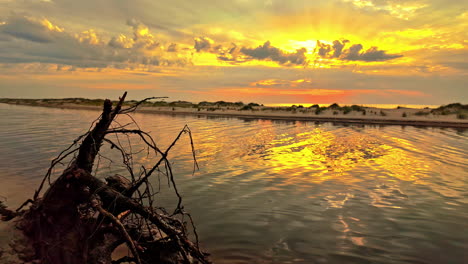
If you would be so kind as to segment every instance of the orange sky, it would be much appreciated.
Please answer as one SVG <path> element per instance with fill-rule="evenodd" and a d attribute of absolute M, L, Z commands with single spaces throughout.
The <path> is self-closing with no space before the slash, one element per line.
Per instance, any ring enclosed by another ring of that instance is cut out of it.
<path fill-rule="evenodd" d="M 467 102 L 468 50 L 468 5 L 462 1 L 422 0 L 399 1 L 395 0 L 275 1 L 236 0 L 225 3 L 205 0 L 197 1 L 118 1 L 103 0 L 93 1 L 21 1 L 3 0 L 0 6 L 0 86 L 0 97 L 25 97 L 29 98 L 62 97 L 115 98 L 126 89 L 134 99 L 150 96 L 169 96 L 171 100 L 200 101 L 204 100 L 251 101 L 262 103 L 374 103 L 440 104 L 452 102 Z"/>

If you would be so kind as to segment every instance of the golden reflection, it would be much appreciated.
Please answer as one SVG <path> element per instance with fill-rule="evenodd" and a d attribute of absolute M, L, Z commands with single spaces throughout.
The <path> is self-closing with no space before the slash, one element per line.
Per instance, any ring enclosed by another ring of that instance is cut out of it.
<path fill-rule="evenodd" d="M 339 193 L 337 194 L 327 195 L 323 200 L 325 204 L 324 203 L 324 207 L 328 209 L 331 208 L 343 208 L 348 200 L 355 197 L 354 196 L 353 194 L 345 193 Z"/>
<path fill-rule="evenodd" d="M 409 197 L 401 191 L 397 185 L 393 186 L 382 184 L 371 190 L 368 194 L 372 200 L 370 204 L 376 207 L 401 208 L 401 202 L 405 201 Z"/>
<path fill-rule="evenodd" d="M 352 136 L 338 137 L 333 133 L 317 128 L 309 132 L 300 133 L 294 136 L 285 137 L 272 142 L 272 147 L 267 150 L 267 158 L 273 171 L 288 174 L 284 184 L 295 184 L 299 182 L 312 182 L 316 183 L 335 178 L 339 178 L 347 171 L 353 168 L 366 159 L 373 158 L 383 155 L 384 149 L 376 141 L 360 136 Z M 312 172 L 309 174 L 303 174 L 306 170 Z M 351 181 L 358 180 L 355 178 L 347 178 Z"/>
<path fill-rule="evenodd" d="M 387 146 L 387 153 L 374 161 L 378 168 L 386 170 L 386 174 L 405 181 L 413 181 L 421 179 L 427 171 L 430 171 L 430 164 L 426 162 L 420 158 L 416 155 L 412 155 L 407 151 L 400 149 Z"/>
<path fill-rule="evenodd" d="M 365 246 L 367 242 L 365 238 L 354 233 L 352 228 L 350 224 L 346 221 L 344 216 L 340 214 L 339 214 L 335 224 L 333 225 L 334 229 L 343 233 L 343 234 L 342 238 L 350 240 L 354 245 L 359 246 Z M 352 217 L 346 217 L 350 219 L 347 221 L 354 222 L 359 222 L 360 220 L 356 218 Z"/>
<path fill-rule="evenodd" d="M 197 147 L 197 158 L 206 173 L 217 173 L 213 179 L 213 184 L 221 184 L 238 177 L 243 181 L 251 181 L 271 179 L 275 182 L 271 188 L 280 188 L 287 185 L 303 186 L 308 183 L 320 183 L 330 180 L 336 180 L 348 184 L 381 178 L 386 181 L 390 180 L 415 181 L 419 183 L 424 183 L 424 178 L 432 171 L 431 164 L 425 160 L 421 150 L 408 140 L 393 135 L 389 135 L 377 129 L 369 129 L 364 133 L 351 128 L 342 128 L 330 131 L 320 127 L 312 127 L 300 122 L 293 122 L 286 129 L 281 126 L 276 126 L 273 121 L 267 120 L 256 121 L 255 129 L 246 130 L 241 126 L 230 129 L 223 127 L 216 129 L 216 133 L 206 134 L 202 137 L 197 137 L 196 134 L 203 134 L 203 129 L 195 132 L 195 140 Z M 378 197 L 384 197 L 387 191 L 402 194 L 399 190 L 392 188 L 385 190 L 381 188 L 373 191 L 376 195 L 371 197 L 377 206 L 386 203 Z M 336 197 L 327 197 L 328 207 L 338 207 L 343 206 L 349 196 L 334 194 Z M 223 168 L 226 173 L 218 173 L 215 167 L 203 166 L 219 160 L 230 161 Z M 239 135 L 241 130 L 244 135 Z"/>
<path fill-rule="evenodd" d="M 264 150 L 263 158 L 269 168 L 277 174 L 287 175 L 283 183 L 285 185 L 305 183 L 320 183 L 324 181 L 334 179 L 349 182 L 356 182 L 364 178 L 354 176 L 350 176 L 350 171 L 361 166 L 366 168 L 366 172 L 373 169 L 377 171 L 386 171 L 381 175 L 389 175 L 400 180 L 409 181 L 419 180 L 431 167 L 417 155 L 417 150 L 409 141 L 394 137 L 390 138 L 392 147 L 375 138 L 366 135 L 350 132 L 350 135 L 338 136 L 334 133 L 317 128 L 313 130 L 292 135 L 284 135 L 270 142 Z M 380 174 L 377 172 L 370 175 Z"/>

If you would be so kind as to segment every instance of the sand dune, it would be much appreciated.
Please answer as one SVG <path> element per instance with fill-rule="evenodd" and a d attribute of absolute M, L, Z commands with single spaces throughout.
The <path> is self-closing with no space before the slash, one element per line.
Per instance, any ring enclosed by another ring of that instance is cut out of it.
<path fill-rule="evenodd" d="M 353 110 L 343 111 L 343 108 L 334 109 L 326 108 L 322 108 L 318 114 L 316 108 L 294 107 L 278 107 L 256 106 L 246 110 L 240 110 L 240 107 L 194 107 L 193 105 L 189 107 L 151 106 L 142 106 L 136 111 L 143 113 L 162 113 L 166 114 L 224 116 L 258 119 L 275 119 L 288 120 L 333 122 L 367 124 L 384 124 L 426 126 L 453 127 L 468 128 L 468 120 L 464 115 L 461 119 L 457 113 L 445 113 L 443 114 L 431 113 L 431 109 L 397 108 L 399 109 L 386 109 L 374 107 L 361 107 L 361 110 Z M 29 101 L 19 100 L 11 100 L 6 103 L 12 104 L 16 104 L 59 108 L 76 109 L 101 110 L 101 106 L 77 103 L 59 102 L 44 102 L 40 100 Z"/>

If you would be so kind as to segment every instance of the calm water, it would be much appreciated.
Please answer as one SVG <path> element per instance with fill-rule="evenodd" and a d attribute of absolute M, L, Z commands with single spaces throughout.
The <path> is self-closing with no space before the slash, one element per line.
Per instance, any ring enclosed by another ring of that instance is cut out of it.
<path fill-rule="evenodd" d="M 170 157 L 173 163 L 177 184 L 184 198 L 185 208 L 192 213 L 204 248 L 212 253 L 212 259 L 217 263 L 468 263 L 468 132 L 450 129 L 391 126 L 345 126 L 328 123 L 245 120 L 234 118 L 215 118 L 136 114 L 135 118 L 143 129 L 150 132 L 162 148 L 166 147 L 184 125 L 188 124 L 193 133 L 200 170 L 192 175 L 193 166 L 188 137 L 183 138 Z M 52 159 L 77 136 L 85 132 L 99 113 L 93 111 L 50 109 L 0 104 L 0 195 L 8 198 L 8 205 L 17 206 L 25 199 L 30 197 Z M 167 182 L 161 177 L 161 192 L 158 203 L 170 208 L 176 205 L 172 192 L 166 188 Z M 99 176 L 124 171 L 120 166 L 110 166 L 107 158 L 101 158 Z M 149 166 L 153 161 L 144 151 L 135 154 L 135 163 L 140 162 Z M 104 147 L 106 157 L 118 160 L 119 155 Z M 135 139 L 131 144 L 134 153 L 141 149 L 141 142 Z M 158 179 L 154 178 L 154 187 L 158 187 Z M 124 145 L 127 138 L 120 138 Z"/>

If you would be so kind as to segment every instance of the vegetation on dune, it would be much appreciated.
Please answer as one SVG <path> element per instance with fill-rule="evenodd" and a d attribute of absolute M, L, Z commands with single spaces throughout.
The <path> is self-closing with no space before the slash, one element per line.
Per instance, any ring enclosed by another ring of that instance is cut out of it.
<path fill-rule="evenodd" d="M 352 111 L 361 112 L 362 112 L 362 115 L 366 115 L 366 107 L 361 106 L 357 105 L 345 106 L 341 106 L 336 103 L 334 103 L 327 107 L 320 107 L 320 106 L 316 104 L 311 106 L 310 108 L 313 108 L 316 115 L 318 115 L 323 112 L 327 110 L 332 110 L 333 115 L 338 115 L 339 113 L 346 114 L 344 115 L 351 113 Z"/>
<path fill-rule="evenodd" d="M 308 107 L 301 105 L 297 105 L 273 107 L 265 106 L 262 104 L 251 102 L 246 104 L 240 101 L 236 102 L 220 101 L 213 102 L 203 101 L 198 103 L 194 103 L 187 101 L 174 101 L 170 102 L 160 99 L 156 101 L 146 101 L 140 104 L 144 107 L 153 107 L 166 108 L 173 111 L 180 109 L 194 108 L 198 111 L 207 111 L 212 112 L 230 110 L 253 111 L 287 111 L 293 113 L 313 114 L 318 115 L 325 113 L 336 115 L 342 114 L 347 115 L 353 112 L 361 112 L 362 116 L 367 115 L 387 116 L 388 112 L 384 110 L 373 111 L 367 107 L 356 105 L 346 105 L 340 106 L 337 102 L 327 106 L 322 106 L 315 104 Z M 100 99 L 73 98 L 53 99 L 49 98 L 45 99 L 22 99 L 0 98 L 0 103 L 17 104 L 39 106 L 57 106 L 70 105 L 99 106 L 103 104 L 104 100 Z M 452 103 L 453 104 L 444 105 L 432 110 L 427 108 L 416 112 L 405 112 L 401 117 L 417 116 L 440 115 L 454 115 L 459 119 L 467 119 L 468 113 L 468 104 Z M 124 107 L 130 105 L 137 103 L 134 99 L 124 103 Z M 398 105 L 395 109 L 408 109 Z"/>
<path fill-rule="evenodd" d="M 430 114 L 430 112 L 426 111 L 417 111 L 419 112 L 415 112 L 414 115 L 419 116 L 426 116 Z"/>
<path fill-rule="evenodd" d="M 91 105 L 101 106 L 105 100 L 101 99 L 72 98 L 50 99 L 24 99 L 4 98 L 0 98 L 0 103 L 22 104 L 31 105 L 59 105 L 68 104 Z M 237 108 L 246 105 L 242 102 L 227 102 L 223 101 L 211 102 L 203 101 L 198 103 L 194 103 L 186 101 L 175 101 L 169 102 L 162 100 L 156 101 L 146 101 L 140 104 L 141 106 L 154 107 L 181 107 L 185 108 L 210 107 L 218 108 L 223 107 L 233 107 Z M 130 100 L 124 103 L 124 105 L 133 105 L 139 101 L 134 100 Z M 256 103 L 250 102 L 252 103 L 246 104 L 253 107 L 258 107 L 263 105 Z"/>
<path fill-rule="evenodd" d="M 441 115 L 454 115 L 459 119 L 466 119 L 468 115 L 468 104 L 455 103 L 451 103 L 453 104 L 444 105 L 432 110 L 427 109 L 419 111 L 413 114 L 416 116 Z"/>
<path fill-rule="evenodd" d="M 449 115 L 454 114 L 456 115 L 458 119 L 466 119 L 468 115 L 468 104 L 455 103 L 451 103 L 453 104 L 444 105 L 430 111 L 430 113 L 437 115 Z"/>
<path fill-rule="evenodd" d="M 239 109 L 240 111 L 253 110 L 253 107 L 249 105 L 245 105 Z"/>

